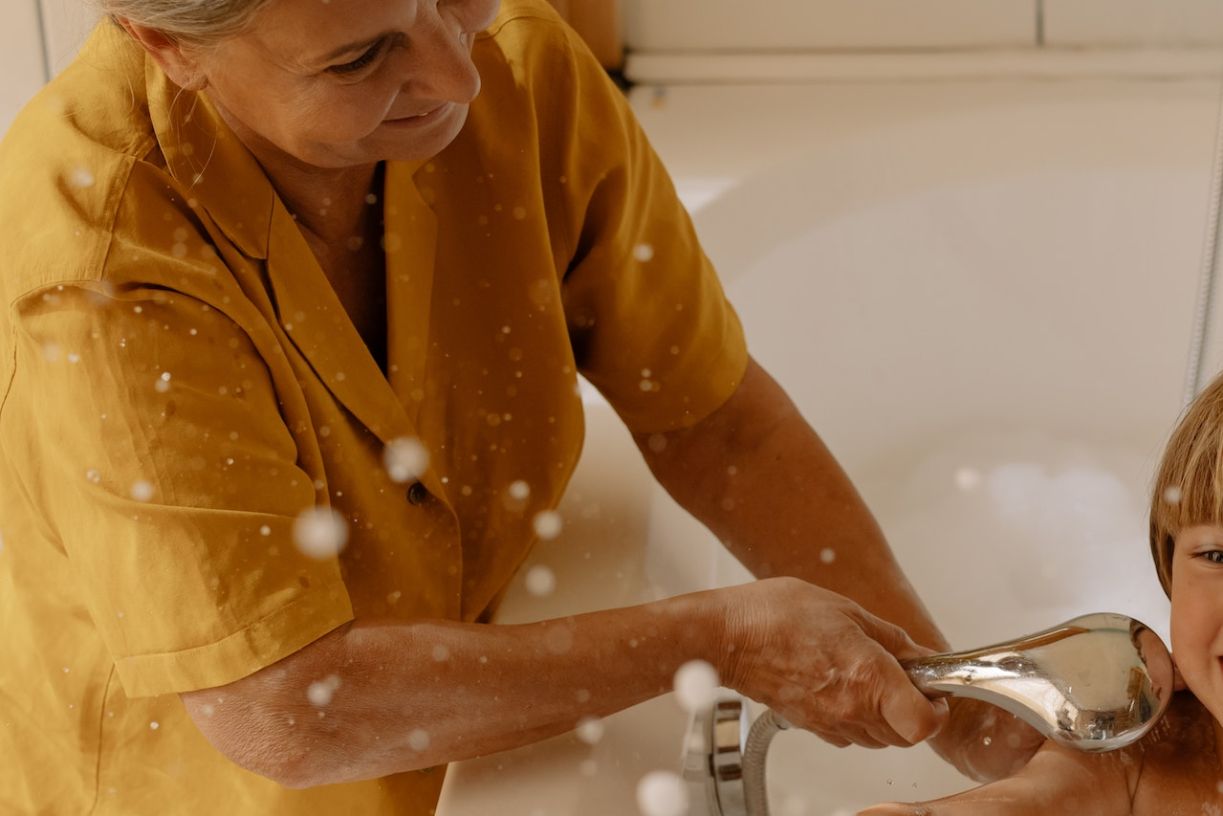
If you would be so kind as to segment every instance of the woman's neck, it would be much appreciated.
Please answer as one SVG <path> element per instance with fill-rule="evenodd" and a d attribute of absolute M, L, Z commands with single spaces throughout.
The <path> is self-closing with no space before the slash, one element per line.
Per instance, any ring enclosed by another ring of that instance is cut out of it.
<path fill-rule="evenodd" d="M 370 234 L 371 227 L 381 209 L 370 204 L 381 204 L 383 162 L 344 168 L 325 168 L 308 165 L 289 155 L 254 132 L 230 115 L 223 106 L 213 102 L 218 112 L 263 168 L 274 188 L 308 238 L 328 246 L 343 246 L 353 238 L 364 238 Z"/>

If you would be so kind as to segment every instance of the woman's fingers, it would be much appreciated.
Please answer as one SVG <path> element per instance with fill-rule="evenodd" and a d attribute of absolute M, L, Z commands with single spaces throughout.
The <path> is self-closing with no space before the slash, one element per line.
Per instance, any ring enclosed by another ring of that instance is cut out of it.
<path fill-rule="evenodd" d="M 879 711 L 885 723 L 900 736 L 901 741 L 889 744 L 911 745 L 924 741 L 939 731 L 946 723 L 948 714 L 946 701 L 931 701 L 916 688 L 897 660 L 918 657 L 931 651 L 915 644 L 903 629 L 860 608 L 855 617 L 866 636 L 871 638 L 888 653 L 886 658 L 876 662 L 876 670 L 880 672 L 881 705 Z"/>

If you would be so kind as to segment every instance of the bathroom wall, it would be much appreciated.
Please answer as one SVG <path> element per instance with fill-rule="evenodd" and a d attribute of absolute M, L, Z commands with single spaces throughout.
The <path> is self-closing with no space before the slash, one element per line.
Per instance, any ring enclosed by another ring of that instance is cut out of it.
<path fill-rule="evenodd" d="M 1044 0 L 1044 41 L 1051 45 L 1077 46 L 1088 45 L 1118 46 L 1184 44 L 1217 44 L 1223 41 L 1223 4 L 1215 0 Z"/>
<path fill-rule="evenodd" d="M 44 55 L 39 22 L 39 6 L 28 0 L 5 0 L 5 4 L 0 11 L 0 76 L 4 77 L 0 85 L 0 132 L 6 130 L 16 112 L 37 90 L 45 80 Z"/>
<path fill-rule="evenodd" d="M 719 51 L 1008 48 L 1043 44 L 1057 46 L 1163 46 L 1223 43 L 1223 5 L 1216 0 L 774 0 L 745 4 L 738 0 L 622 0 L 626 40 L 629 50 L 674 52 Z"/>

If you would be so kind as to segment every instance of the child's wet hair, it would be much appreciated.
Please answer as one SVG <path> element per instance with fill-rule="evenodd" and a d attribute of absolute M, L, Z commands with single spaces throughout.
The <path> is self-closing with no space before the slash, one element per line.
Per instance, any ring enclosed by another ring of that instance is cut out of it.
<path fill-rule="evenodd" d="M 1223 377 L 1216 377 L 1186 409 L 1167 443 L 1153 486 L 1150 509 L 1149 540 L 1159 579 L 1166 593 L 1171 596 L 1172 562 L 1175 536 L 1184 528 L 1211 523 L 1223 526 Z"/>

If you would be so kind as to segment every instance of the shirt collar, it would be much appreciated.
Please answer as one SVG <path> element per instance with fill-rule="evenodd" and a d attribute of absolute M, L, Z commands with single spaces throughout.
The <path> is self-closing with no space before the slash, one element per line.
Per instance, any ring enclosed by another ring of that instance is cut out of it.
<path fill-rule="evenodd" d="M 266 258 L 275 192 L 261 166 L 224 121 L 205 94 L 182 89 L 173 83 L 150 57 L 145 57 L 146 83 L 150 115 L 156 137 L 170 173 L 195 201 L 194 206 L 205 210 L 223 233 L 249 258 Z"/>

